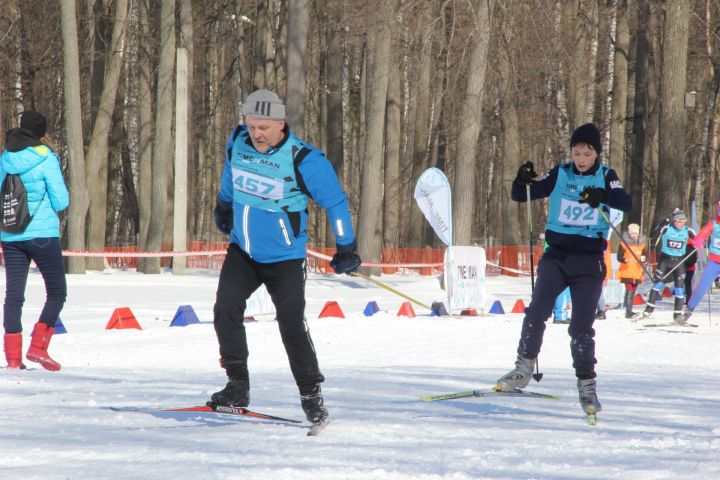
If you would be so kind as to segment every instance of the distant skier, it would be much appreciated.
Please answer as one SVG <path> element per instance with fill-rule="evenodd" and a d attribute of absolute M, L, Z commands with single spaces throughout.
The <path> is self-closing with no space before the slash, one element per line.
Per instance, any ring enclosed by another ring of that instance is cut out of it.
<path fill-rule="evenodd" d="M 647 247 L 645 237 L 640 234 L 640 228 L 638 224 L 633 223 L 628 225 L 627 232 L 623 234 L 623 239 L 624 243 L 620 243 L 617 254 L 617 258 L 620 263 L 617 275 L 620 282 L 624 284 L 626 290 L 624 300 L 625 312 L 625 318 L 630 319 L 634 318 L 633 305 L 637 288 L 642 281 L 644 276 L 644 272 L 643 265 L 639 262 L 645 262 L 647 255 Z"/>
<path fill-rule="evenodd" d="M 690 297 L 687 306 L 680 323 L 686 323 L 701 300 L 714 281 L 720 274 L 720 202 L 716 205 L 717 213 L 715 219 L 707 223 L 693 239 L 692 243 L 695 248 L 702 248 L 709 237 L 708 251 L 709 249 L 708 261 L 703 271 L 697 287 Z"/>
<path fill-rule="evenodd" d="M 570 344 L 581 406 L 588 415 L 593 415 L 601 409 L 596 393 L 595 351 L 594 330 L 595 313 L 606 272 L 603 253 L 607 246 L 607 206 L 626 212 L 631 209 L 631 197 L 625 192 L 615 171 L 600 163 L 601 143 L 600 133 L 594 124 L 585 124 L 575 129 L 570 140 L 572 162 L 556 166 L 538 180 L 532 162 L 527 162 L 520 167 L 512 186 L 511 196 L 514 201 L 527 202 L 526 185 L 530 187 L 530 200 L 549 197 L 548 221 L 545 234 L 549 247 L 540 260 L 537 279 L 531 301 L 525 312 L 514 369 L 499 379 L 494 389 L 505 391 L 525 388 L 529 383 L 540 351 L 547 320 L 550 316 L 556 298 L 566 287 L 570 287 L 573 308 L 568 332 L 572 340 Z M 602 216 L 597 208 L 603 208 L 606 213 Z"/>
<path fill-rule="evenodd" d="M 684 290 L 686 270 L 685 257 L 693 250 L 688 241 L 695 235 L 694 231 L 688 228 L 686 224 L 687 219 L 685 214 L 681 209 L 677 208 L 672 211 L 672 217 L 656 228 L 651 238 L 657 238 L 655 243 L 657 263 L 654 273 L 653 280 L 654 284 L 650 292 L 645 309 L 642 313 L 636 314 L 636 318 L 644 319 L 652 315 L 656 307 L 655 303 L 660 296 L 666 283 L 672 281 L 674 285 L 673 293 L 674 299 L 674 307 L 673 318 L 676 323 L 683 323 Z"/>

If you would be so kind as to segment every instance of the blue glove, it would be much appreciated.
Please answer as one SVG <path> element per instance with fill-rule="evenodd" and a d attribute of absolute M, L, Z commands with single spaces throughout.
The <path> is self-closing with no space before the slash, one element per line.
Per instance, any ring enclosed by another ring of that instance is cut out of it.
<path fill-rule="evenodd" d="M 218 198 L 214 212 L 213 210 L 214 221 L 218 229 L 225 234 L 230 234 L 233 227 L 233 214 L 232 203 L 227 203 L 221 202 Z"/>
<path fill-rule="evenodd" d="M 336 274 L 349 274 L 355 272 L 361 265 L 362 261 L 357 252 L 357 245 L 355 240 L 350 245 L 336 245 L 336 253 L 334 254 L 330 264 Z"/>

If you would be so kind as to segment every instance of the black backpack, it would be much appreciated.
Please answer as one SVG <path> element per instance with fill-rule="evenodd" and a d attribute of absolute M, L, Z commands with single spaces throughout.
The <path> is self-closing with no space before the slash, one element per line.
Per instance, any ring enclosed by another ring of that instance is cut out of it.
<path fill-rule="evenodd" d="M 0 191 L 0 230 L 10 233 L 20 233 L 24 232 L 36 212 L 31 215 L 29 211 L 26 189 L 19 175 L 15 174 L 7 174 L 2 184 Z"/>

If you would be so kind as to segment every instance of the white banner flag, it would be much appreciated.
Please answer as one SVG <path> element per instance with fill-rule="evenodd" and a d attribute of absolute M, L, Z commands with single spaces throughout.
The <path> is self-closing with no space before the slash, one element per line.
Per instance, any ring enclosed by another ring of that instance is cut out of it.
<path fill-rule="evenodd" d="M 620 210 L 611 208 L 608 216 L 608 219 L 612 225 L 616 228 L 619 226 L 623 219 L 624 213 Z M 614 231 L 611 227 L 608 232 L 607 238 L 608 242 Z"/>
<path fill-rule="evenodd" d="M 482 247 L 472 246 L 455 246 L 446 250 L 446 277 L 448 286 L 449 302 L 452 308 L 480 308 L 484 313 L 486 300 L 485 280 L 486 258 L 485 251 Z M 448 257 L 452 249 L 452 258 Z"/>
<path fill-rule="evenodd" d="M 444 173 L 439 169 L 432 167 L 423 172 L 418 180 L 415 188 L 414 195 L 419 207 L 437 235 L 448 246 L 452 246 L 452 216 L 451 191 L 449 183 Z"/>

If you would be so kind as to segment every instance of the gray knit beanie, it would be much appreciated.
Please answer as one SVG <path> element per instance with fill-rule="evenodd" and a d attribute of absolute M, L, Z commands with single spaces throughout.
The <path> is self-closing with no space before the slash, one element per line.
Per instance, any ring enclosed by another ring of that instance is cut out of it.
<path fill-rule="evenodd" d="M 250 94 L 246 100 L 242 107 L 243 113 L 247 116 L 251 116 L 257 118 L 275 120 L 285 120 L 285 107 L 277 94 L 269 90 L 261 89 Z"/>

